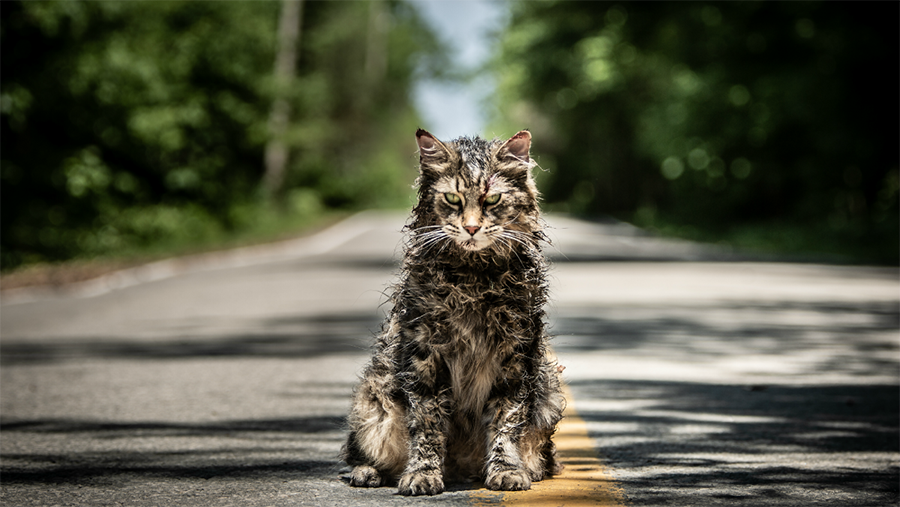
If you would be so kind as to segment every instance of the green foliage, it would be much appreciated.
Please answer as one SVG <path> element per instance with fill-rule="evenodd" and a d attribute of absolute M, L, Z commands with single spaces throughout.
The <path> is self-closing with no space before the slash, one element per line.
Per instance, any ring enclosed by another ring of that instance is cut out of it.
<path fill-rule="evenodd" d="M 272 214 L 308 219 L 330 208 L 406 204 L 414 169 L 407 142 L 417 123 L 409 92 L 416 74 L 446 61 L 436 40 L 409 5 L 403 2 L 305 2 L 297 78 L 278 91 L 273 76 L 280 3 L 263 1 L 201 2 L 180 0 L 125 2 L 37 1 L 0 3 L 0 44 L 3 48 L 0 111 L 2 205 L 0 247 L 0 264 L 4 270 L 25 263 L 99 255 L 173 242 L 210 240 L 277 221 Z M 278 203 L 265 202 L 260 187 L 272 97 L 284 91 L 289 99 L 293 118 L 286 140 L 293 153 L 285 187 Z"/>
<path fill-rule="evenodd" d="M 822 248 L 842 248 L 837 238 L 855 238 L 881 253 L 864 260 L 898 260 L 898 155 L 897 4 L 739 2 L 705 3 L 515 2 L 509 28 L 502 39 L 497 65 L 501 96 L 498 123 L 515 127 L 532 126 L 545 175 L 543 188 L 551 207 L 584 215 L 611 214 L 648 227 L 679 224 L 708 232 L 706 236 L 737 237 L 745 230 L 780 224 L 817 231 Z"/>

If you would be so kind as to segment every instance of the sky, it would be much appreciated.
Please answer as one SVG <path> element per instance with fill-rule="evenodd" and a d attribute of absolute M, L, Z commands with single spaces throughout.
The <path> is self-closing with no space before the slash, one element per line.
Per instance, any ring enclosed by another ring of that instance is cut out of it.
<path fill-rule="evenodd" d="M 490 58 L 493 49 L 490 33 L 499 29 L 505 20 L 506 10 L 504 3 L 494 0 L 415 0 L 415 4 L 424 18 L 450 48 L 450 55 L 454 62 L 468 68 L 476 68 Z M 493 133 L 483 132 L 488 121 L 481 104 L 493 92 L 493 82 L 486 76 L 465 84 L 449 84 L 432 81 L 421 81 L 414 90 L 414 101 L 425 123 L 422 127 L 440 139 L 450 140 L 460 136 L 480 135 L 484 137 L 493 137 Z"/>

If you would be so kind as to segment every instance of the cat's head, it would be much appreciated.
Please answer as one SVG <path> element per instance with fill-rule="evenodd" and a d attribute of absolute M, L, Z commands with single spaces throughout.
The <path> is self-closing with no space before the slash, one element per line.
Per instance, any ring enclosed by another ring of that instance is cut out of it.
<path fill-rule="evenodd" d="M 542 238 L 538 204 L 538 193 L 531 172 L 536 163 L 529 157 L 531 134 L 524 129 L 506 141 L 464 137 L 448 142 L 442 142 L 421 128 L 416 134 L 420 157 L 419 201 L 414 212 L 413 229 L 421 249 L 444 249 L 451 244 L 466 252 L 512 252 L 519 246 L 532 247 Z"/>

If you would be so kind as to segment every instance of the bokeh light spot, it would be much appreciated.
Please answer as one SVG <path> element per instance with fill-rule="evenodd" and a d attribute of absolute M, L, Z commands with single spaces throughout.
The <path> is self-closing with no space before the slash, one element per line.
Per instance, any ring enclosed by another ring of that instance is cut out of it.
<path fill-rule="evenodd" d="M 684 171 L 684 166 L 680 159 L 673 156 L 674 157 L 669 157 L 664 160 L 661 165 L 661 173 L 667 180 L 674 180 L 680 177 Z"/>

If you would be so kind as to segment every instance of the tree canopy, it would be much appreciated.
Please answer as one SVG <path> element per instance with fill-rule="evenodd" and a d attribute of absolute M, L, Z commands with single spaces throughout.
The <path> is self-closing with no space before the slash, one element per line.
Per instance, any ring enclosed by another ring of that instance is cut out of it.
<path fill-rule="evenodd" d="M 0 1 L 0 193 L 0 268 L 138 249 L 164 242 L 225 235 L 255 226 L 272 214 L 304 217 L 320 210 L 409 204 L 415 163 L 409 140 L 419 121 L 409 94 L 418 77 L 454 74 L 445 50 L 409 1 L 304 2 L 292 76 L 276 77 L 280 1 L 198 2 L 190 1 Z M 509 23 L 498 35 L 496 57 L 491 66 L 499 87 L 490 104 L 498 134 L 530 127 L 535 136 L 534 154 L 545 171 L 538 175 L 549 209 L 589 216 L 613 216 L 645 227 L 699 239 L 774 243 L 780 249 L 847 254 L 858 261 L 898 262 L 899 117 L 898 2 L 593 2 L 509 2 Z M 284 174 L 264 185 L 264 154 L 275 139 L 290 155 Z M 291 114 L 284 129 L 272 129 L 271 112 L 279 100 Z"/>
<path fill-rule="evenodd" d="M 405 200 L 415 161 L 404 158 L 410 147 L 398 144 L 398 131 L 413 133 L 418 119 L 411 105 L 410 91 L 417 74 L 437 70 L 446 59 L 437 40 L 409 4 L 401 1 L 347 2 L 305 2 L 295 78 L 283 83 L 273 79 L 280 2 L 203 2 L 168 0 L 148 2 L 37 1 L 0 3 L 0 36 L 2 76 L 0 103 L 2 222 L 0 260 L 4 269 L 26 262 L 49 261 L 110 252 L 181 236 L 188 237 L 236 229 L 257 218 L 265 145 L 270 137 L 267 120 L 274 96 L 285 96 L 293 113 L 284 141 L 293 153 L 278 200 L 290 213 L 326 206 L 375 206 Z"/>
<path fill-rule="evenodd" d="M 529 126 L 535 131 L 535 151 L 543 157 L 545 197 L 555 208 L 586 215 L 610 214 L 648 227 L 663 223 L 713 232 L 752 226 L 773 232 L 783 225 L 818 231 L 825 242 L 854 242 L 877 250 L 869 259 L 896 261 L 898 245 L 898 50 L 898 3 L 804 2 L 514 2 L 509 27 L 503 35 L 496 65 L 501 96 L 497 113 L 499 125 Z"/>

